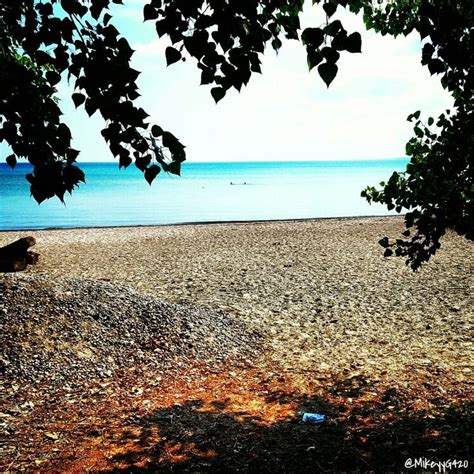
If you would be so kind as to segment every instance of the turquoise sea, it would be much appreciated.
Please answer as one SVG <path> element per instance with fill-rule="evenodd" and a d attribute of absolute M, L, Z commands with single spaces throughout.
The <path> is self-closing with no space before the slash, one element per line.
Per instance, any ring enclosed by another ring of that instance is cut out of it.
<path fill-rule="evenodd" d="M 360 195 L 361 189 L 388 179 L 392 172 L 405 170 L 407 159 L 387 160 L 339 161 L 183 163 L 182 178 L 162 173 L 150 187 L 135 166 L 120 170 L 116 163 L 81 163 L 87 182 L 66 198 L 66 206 L 55 198 L 38 205 L 30 196 L 29 188 L 24 176 L 31 169 L 27 163 L 19 164 L 13 171 L 4 163 L 0 163 L 0 229 L 22 229 L 144 225 L 193 222 L 262 220 L 354 216 L 385 215 L 390 214 L 383 206 L 369 205 Z"/>

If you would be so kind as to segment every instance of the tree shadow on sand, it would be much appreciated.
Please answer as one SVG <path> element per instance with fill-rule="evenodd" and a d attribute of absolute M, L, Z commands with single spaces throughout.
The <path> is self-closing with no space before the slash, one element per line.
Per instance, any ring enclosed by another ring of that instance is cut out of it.
<path fill-rule="evenodd" d="M 445 404 L 434 410 L 407 410 L 405 397 L 395 389 L 387 389 L 378 399 L 364 400 L 364 395 L 374 388 L 366 380 L 362 388 L 358 380 L 342 381 L 331 387 L 331 397 L 305 396 L 277 390 L 264 394 L 265 403 L 293 406 L 288 417 L 269 423 L 264 417 L 231 408 L 229 400 L 204 401 L 198 398 L 169 408 L 158 409 L 143 417 L 129 419 L 132 430 L 123 433 L 118 443 L 123 449 L 109 459 L 114 468 L 105 472 L 300 472 L 372 470 L 395 471 L 404 470 L 405 460 L 422 457 L 433 460 L 467 460 L 472 446 L 472 403 Z M 301 423 L 301 412 L 318 412 L 326 415 L 326 422 L 319 424 Z M 126 450 L 131 439 L 135 449 Z M 159 437 L 152 437 L 158 431 Z"/>

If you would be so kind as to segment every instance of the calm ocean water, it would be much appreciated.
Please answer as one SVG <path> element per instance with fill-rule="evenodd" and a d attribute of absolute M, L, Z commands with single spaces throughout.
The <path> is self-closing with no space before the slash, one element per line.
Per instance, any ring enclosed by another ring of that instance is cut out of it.
<path fill-rule="evenodd" d="M 0 163 L 0 229 L 18 229 L 138 225 L 214 221 L 254 220 L 379 215 L 389 214 L 385 207 L 370 204 L 360 197 L 360 191 L 367 185 L 377 185 L 380 181 L 388 179 L 392 172 L 404 170 L 407 159 L 390 160 L 295 162 L 202 163 L 185 163 L 181 178 L 162 173 L 150 187 L 136 168 L 132 166 L 125 170 L 119 170 L 116 163 L 88 163 L 80 165 L 86 174 L 87 183 L 66 198 L 66 206 L 54 198 L 39 205 L 30 197 L 28 185 L 24 177 L 30 168 L 24 163 L 11 170 L 5 163 Z"/>

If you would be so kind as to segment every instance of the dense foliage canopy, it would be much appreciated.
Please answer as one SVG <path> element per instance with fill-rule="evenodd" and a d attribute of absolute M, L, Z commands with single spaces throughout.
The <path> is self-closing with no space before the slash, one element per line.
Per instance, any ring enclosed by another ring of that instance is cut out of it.
<path fill-rule="evenodd" d="M 267 45 L 278 51 L 284 37 L 300 41 L 306 49 L 309 69 L 315 68 L 328 87 L 336 75 L 341 52 L 361 52 L 361 35 L 357 32 L 348 32 L 337 18 L 338 9 L 346 8 L 355 13 L 363 11 L 366 27 L 389 35 L 407 34 L 415 30 L 425 39 L 422 60 L 432 74 L 441 74 L 442 85 L 453 94 L 454 106 L 452 113 L 421 123 L 419 111 L 409 117 L 415 120 L 414 137 L 407 145 L 407 154 L 412 158 L 405 173 L 396 173 L 378 190 L 370 186 L 362 193 L 368 200 L 382 203 L 398 211 L 407 210 L 405 239 L 380 241 L 389 256 L 395 246 L 395 254 L 406 256 L 409 264 L 416 268 L 439 248 L 441 235 L 449 228 L 474 240 L 473 186 L 473 121 L 474 7 L 471 2 L 443 0 L 382 1 L 358 0 L 312 0 L 326 15 L 326 23 L 302 30 L 299 21 L 305 0 L 144 0 L 143 21 L 154 22 L 158 36 L 168 35 L 173 45 L 166 49 L 167 63 L 172 64 L 187 56 L 194 57 L 201 72 L 201 83 L 211 85 L 211 93 L 216 102 L 222 99 L 230 88 L 241 89 L 260 68 L 261 57 Z M 98 111 L 107 122 L 102 134 L 121 167 L 135 163 L 150 184 L 162 169 L 178 175 L 185 156 L 184 147 L 173 134 L 147 122 L 148 114 L 133 103 L 139 96 L 136 83 L 139 72 L 129 66 L 133 50 L 111 21 L 110 6 L 123 0 L 0 0 L 0 140 L 9 144 L 13 153 L 7 157 L 7 163 L 14 167 L 18 158 L 27 158 L 34 168 L 27 178 L 31 185 L 31 193 L 38 202 L 56 196 L 61 199 L 85 178 L 76 163 L 78 152 L 71 147 L 71 131 L 62 121 L 55 88 L 64 75 L 74 85 L 73 102 L 91 115 Z"/>

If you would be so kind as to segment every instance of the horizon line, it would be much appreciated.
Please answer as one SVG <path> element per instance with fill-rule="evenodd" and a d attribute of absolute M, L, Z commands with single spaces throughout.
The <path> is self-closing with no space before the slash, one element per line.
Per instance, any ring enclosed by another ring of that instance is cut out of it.
<path fill-rule="evenodd" d="M 186 160 L 181 163 L 188 164 L 238 164 L 261 163 L 315 163 L 350 162 L 380 161 L 410 160 L 406 155 L 401 157 L 379 158 L 355 158 L 325 159 L 301 160 L 259 160 L 229 161 L 198 161 Z M 76 161 L 75 164 L 119 164 L 118 160 L 110 160 L 108 161 Z M 21 165 L 32 164 L 27 161 L 18 161 L 16 165 Z M 4 161 L 0 161 L 0 164 L 8 164 Z M 133 165 L 133 161 L 132 163 L 129 165 Z"/>
<path fill-rule="evenodd" d="M 345 161 L 343 162 L 364 161 L 392 161 L 396 160 L 409 159 L 409 157 L 405 157 L 378 158 L 350 158 L 330 159 L 286 160 L 245 160 L 241 161 L 237 160 L 216 161 L 186 160 L 181 163 L 190 164 L 212 164 L 235 163 L 301 163 L 324 162 L 338 162 Z M 99 164 L 118 163 L 118 159 L 113 161 L 79 161 L 76 163 L 89 164 L 95 163 Z"/>

